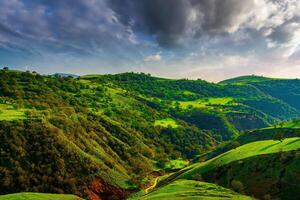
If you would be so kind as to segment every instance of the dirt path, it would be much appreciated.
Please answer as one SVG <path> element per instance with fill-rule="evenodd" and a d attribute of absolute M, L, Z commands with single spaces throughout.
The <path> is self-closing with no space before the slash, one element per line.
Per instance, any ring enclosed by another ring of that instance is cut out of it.
<path fill-rule="evenodd" d="M 156 177 L 153 184 L 149 187 L 145 189 L 145 193 L 148 193 L 156 187 L 159 177 Z"/>

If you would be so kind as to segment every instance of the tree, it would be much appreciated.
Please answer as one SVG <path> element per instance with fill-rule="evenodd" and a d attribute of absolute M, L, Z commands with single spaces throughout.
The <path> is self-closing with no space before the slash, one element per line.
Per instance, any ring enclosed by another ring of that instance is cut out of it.
<path fill-rule="evenodd" d="M 203 181 L 203 178 L 201 174 L 195 174 L 192 178 L 193 180 L 198 181 Z"/>
<path fill-rule="evenodd" d="M 237 141 L 234 141 L 230 143 L 230 149 L 235 149 L 240 146 L 242 145 Z"/>
<path fill-rule="evenodd" d="M 284 134 L 282 132 L 278 132 L 273 135 L 273 140 L 280 140 L 278 141 L 282 142 L 284 138 Z"/>
<path fill-rule="evenodd" d="M 238 180 L 233 180 L 231 183 L 232 188 L 237 192 L 242 193 L 243 193 L 244 189 L 244 186 L 242 182 Z"/>

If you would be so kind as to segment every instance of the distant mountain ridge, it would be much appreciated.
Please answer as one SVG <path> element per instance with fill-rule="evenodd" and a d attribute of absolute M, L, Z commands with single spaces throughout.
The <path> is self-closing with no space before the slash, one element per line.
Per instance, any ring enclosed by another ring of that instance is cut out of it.
<path fill-rule="evenodd" d="M 56 74 L 52 74 L 52 76 L 64 78 L 68 77 L 77 78 L 80 76 L 78 75 L 66 73 L 54 73 Z"/>
<path fill-rule="evenodd" d="M 247 83 L 256 82 L 272 80 L 280 80 L 276 78 L 271 78 L 262 76 L 252 75 L 244 75 L 246 76 L 241 76 L 228 79 L 221 81 L 218 83 L 225 84 L 242 83 Z"/>

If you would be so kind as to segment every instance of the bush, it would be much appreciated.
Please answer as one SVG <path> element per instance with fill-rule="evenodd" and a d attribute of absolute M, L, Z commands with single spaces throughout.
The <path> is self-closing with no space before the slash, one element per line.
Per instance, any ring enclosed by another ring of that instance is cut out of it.
<path fill-rule="evenodd" d="M 279 140 L 281 143 L 284 138 L 284 134 L 282 132 L 278 132 L 274 134 L 273 139 L 274 140 Z"/>
<path fill-rule="evenodd" d="M 203 181 L 204 180 L 201 174 L 195 174 L 192 178 L 193 180 L 198 181 Z"/>
<path fill-rule="evenodd" d="M 235 149 L 240 146 L 242 145 L 237 141 L 234 141 L 230 143 L 230 149 Z"/>
<path fill-rule="evenodd" d="M 244 189 L 244 186 L 242 182 L 238 180 L 233 180 L 231 183 L 232 188 L 237 192 L 242 193 L 243 193 Z"/>

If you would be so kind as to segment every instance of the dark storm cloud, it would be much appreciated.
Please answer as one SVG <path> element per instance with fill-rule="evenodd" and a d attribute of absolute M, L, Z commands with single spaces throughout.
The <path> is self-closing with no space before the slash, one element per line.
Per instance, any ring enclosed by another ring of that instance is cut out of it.
<path fill-rule="evenodd" d="M 196 7 L 198 15 L 202 16 L 198 20 L 199 24 L 202 24 L 201 31 L 206 32 L 204 31 L 213 32 L 226 32 L 230 31 L 230 29 L 234 28 L 240 24 L 240 17 L 244 14 L 249 12 L 254 5 L 253 0 L 242 1 L 240 0 L 193 0 L 193 6 Z"/>
<path fill-rule="evenodd" d="M 48 0 L 2 0 L 0 3 L 0 34 L 11 37 L 24 37 L 25 42 L 31 40 L 40 41 L 55 49 L 59 46 L 63 46 L 70 49 L 79 50 L 92 53 L 96 49 L 113 48 L 117 45 L 121 44 L 126 45 L 137 42 L 135 37 L 137 33 L 142 33 L 147 35 L 154 36 L 159 44 L 164 47 L 170 47 L 185 44 L 187 40 L 192 40 L 206 35 L 213 36 L 221 34 L 230 34 L 236 32 L 252 18 L 261 13 L 252 13 L 258 1 L 252 0 L 243 1 L 239 0 L 62 0 L 58 1 Z M 291 29 L 282 31 L 278 28 L 271 37 L 275 39 L 282 39 L 280 35 L 290 33 Z M 262 0 L 261 2 L 272 2 L 272 0 Z M 284 2 L 277 0 L 273 0 L 275 2 Z M 285 12 L 290 12 L 287 8 Z M 285 2 L 294 1 L 289 0 Z"/>
<path fill-rule="evenodd" d="M 188 24 L 187 19 L 188 21 L 189 14 L 191 7 L 191 2 L 188 0 L 174 0 L 170 1 L 152 0 L 147 0 L 143 1 L 137 0 L 107 0 L 112 9 L 117 13 L 118 17 L 122 23 L 128 24 L 133 26 L 135 30 L 148 33 L 156 36 L 159 43 L 164 46 L 171 46 L 175 45 L 178 41 L 185 33 Z"/>
<path fill-rule="evenodd" d="M 120 21 L 126 24 L 130 24 L 131 22 L 135 22 L 135 28 L 156 35 L 159 43 L 164 46 L 170 46 L 177 43 L 181 39 L 187 36 L 192 37 L 197 37 L 205 34 L 222 33 L 230 32 L 240 24 L 241 15 L 250 11 L 253 4 L 253 0 L 242 1 L 238 0 L 164 0 L 146 0 L 142 1 L 138 0 L 108 0 L 108 2 L 114 11 L 118 14 Z"/>
<path fill-rule="evenodd" d="M 269 37 L 272 40 L 280 44 L 284 44 L 289 42 L 295 37 L 295 33 L 300 27 L 300 17 L 295 17 L 290 20 L 287 21 L 281 25 L 273 29 L 272 32 Z"/>

